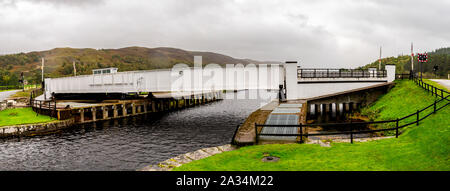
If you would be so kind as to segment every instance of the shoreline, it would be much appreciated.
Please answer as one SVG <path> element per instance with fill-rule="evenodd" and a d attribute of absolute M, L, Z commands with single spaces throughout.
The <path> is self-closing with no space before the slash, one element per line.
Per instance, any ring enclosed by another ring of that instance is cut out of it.
<path fill-rule="evenodd" d="M 26 124 L 8 126 L 0 127 L 0 138 L 18 137 L 23 136 L 31 136 L 48 133 L 51 132 L 67 128 L 75 124 L 75 120 L 72 118 L 65 120 L 48 122 L 44 123 Z"/>
<path fill-rule="evenodd" d="M 170 171 L 174 168 L 188 163 L 218 154 L 234 150 L 239 149 L 239 147 L 231 145 L 232 144 L 228 144 L 226 145 L 218 146 L 214 147 L 204 148 L 191 152 L 185 153 L 156 164 L 157 165 L 149 165 L 143 168 L 135 170 L 138 171 Z"/>

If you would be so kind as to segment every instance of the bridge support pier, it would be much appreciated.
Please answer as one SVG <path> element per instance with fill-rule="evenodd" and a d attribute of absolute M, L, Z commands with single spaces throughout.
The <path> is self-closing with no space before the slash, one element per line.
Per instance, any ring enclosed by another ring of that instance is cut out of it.
<path fill-rule="evenodd" d="M 127 116 L 127 109 L 126 104 L 122 104 L 122 116 Z"/>
<path fill-rule="evenodd" d="M 142 111 L 142 105 L 138 105 L 136 106 L 137 108 L 137 113 L 141 113 Z M 136 113 L 135 112 L 135 114 L 136 114 Z"/>
<path fill-rule="evenodd" d="M 133 103 L 131 104 L 132 114 L 132 115 L 136 115 L 136 105 L 137 104 Z"/>
<path fill-rule="evenodd" d="M 158 109 L 159 111 L 163 111 L 164 109 L 164 104 L 163 100 L 160 100 L 159 106 Z"/>
<path fill-rule="evenodd" d="M 350 110 L 350 104 L 348 103 L 343 103 L 344 105 L 344 113 L 351 111 Z"/>
<path fill-rule="evenodd" d="M 331 106 L 330 104 L 323 104 L 325 108 L 325 115 L 327 115 L 328 116 L 331 111 L 330 105 Z"/>
<path fill-rule="evenodd" d="M 336 110 L 335 108 L 336 112 L 336 117 L 339 118 L 337 117 L 341 116 L 342 112 L 341 111 L 341 107 L 340 103 L 336 103 L 335 106 Z"/>
<path fill-rule="evenodd" d="M 102 117 L 103 119 L 107 119 L 108 117 L 108 111 L 107 107 L 102 107 Z"/>
<path fill-rule="evenodd" d="M 322 116 L 325 115 L 325 106 L 323 104 L 319 104 L 320 115 Z"/>
<path fill-rule="evenodd" d="M 113 117 L 116 118 L 118 117 L 118 105 L 113 105 Z"/>
<path fill-rule="evenodd" d="M 191 105 L 193 106 L 207 103 L 213 100 L 216 92 L 209 92 L 202 94 L 198 94 L 179 99 L 176 99 L 172 97 L 149 99 L 143 99 L 125 100 L 109 103 L 86 104 L 70 109 L 66 108 L 57 110 L 58 116 L 62 120 L 74 117 L 77 123 L 92 122 L 137 115 L 152 112 L 162 112 L 172 110 L 177 110 L 185 108 Z"/>
<path fill-rule="evenodd" d="M 320 110 L 320 104 L 314 104 L 315 108 L 315 115 L 318 116 L 319 115 L 321 111 Z"/>
<path fill-rule="evenodd" d="M 331 103 L 333 104 L 330 104 L 331 117 L 334 118 L 336 118 L 337 114 L 337 109 L 336 111 L 337 105 L 336 103 Z"/>
<path fill-rule="evenodd" d="M 92 109 L 91 107 L 92 119 L 94 121 L 96 121 L 96 109 L 94 106 Z"/>
<path fill-rule="evenodd" d="M 84 119 L 84 109 L 81 109 L 80 112 L 80 121 L 82 122 L 86 121 Z"/>
<path fill-rule="evenodd" d="M 151 103 L 152 112 L 156 112 L 156 103 L 157 102 L 153 101 Z"/>

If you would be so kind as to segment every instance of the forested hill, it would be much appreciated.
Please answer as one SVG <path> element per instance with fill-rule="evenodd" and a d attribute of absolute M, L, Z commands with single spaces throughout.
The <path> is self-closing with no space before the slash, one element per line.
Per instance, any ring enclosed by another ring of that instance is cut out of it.
<path fill-rule="evenodd" d="M 156 48 L 134 47 L 129 47 L 118 49 L 93 49 L 57 48 L 47 51 L 13 54 L 0 56 L 0 86 L 5 85 L 16 85 L 21 72 L 24 72 L 25 78 L 31 83 L 39 83 L 41 71 L 40 69 L 41 63 L 41 57 L 45 57 L 45 71 L 46 77 L 56 77 L 73 75 L 73 61 L 75 61 L 77 74 L 91 74 L 92 69 L 111 67 L 117 67 L 121 71 L 143 70 L 167 68 L 171 68 L 174 64 L 181 63 L 187 64 L 193 67 L 193 60 L 194 56 L 203 56 L 203 65 L 213 63 L 221 65 L 230 64 L 246 64 L 250 63 L 259 64 L 260 62 L 247 59 L 236 59 L 225 55 L 209 52 L 204 52 L 188 51 L 172 48 Z"/>
<path fill-rule="evenodd" d="M 427 78 L 434 77 L 434 73 L 433 68 L 436 64 L 438 66 L 438 70 L 436 73 L 439 77 L 443 78 L 447 78 L 447 76 L 450 72 L 450 47 L 448 48 L 441 48 L 436 50 L 432 52 L 428 52 L 428 62 L 422 64 L 424 70 L 422 70 L 425 74 Z M 382 69 L 387 64 L 395 64 L 396 66 L 397 73 L 408 73 L 411 69 L 411 59 L 410 55 L 403 55 L 405 56 L 390 57 L 386 58 L 382 58 Z M 374 62 L 363 67 L 362 68 L 374 67 L 378 67 L 378 60 L 374 61 Z M 414 60 L 414 69 L 417 70 L 418 66 L 417 55 L 415 55 Z"/>

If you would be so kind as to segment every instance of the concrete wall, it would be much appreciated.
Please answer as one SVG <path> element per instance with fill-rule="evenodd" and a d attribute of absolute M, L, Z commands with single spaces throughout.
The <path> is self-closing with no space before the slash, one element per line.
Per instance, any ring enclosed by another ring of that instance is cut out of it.
<path fill-rule="evenodd" d="M 74 119 L 67 119 L 69 120 L 58 121 L 45 123 L 35 124 L 30 124 L 20 125 L 1 127 L 0 130 L 0 137 L 24 136 L 39 134 L 47 133 L 66 128 L 74 124 Z"/>
<path fill-rule="evenodd" d="M 288 100 L 301 99 L 309 99 L 320 96 L 337 93 L 350 90 L 391 82 L 395 79 L 395 65 L 386 65 L 386 70 L 387 77 L 379 78 L 314 78 L 298 78 L 297 71 L 297 63 L 285 63 L 286 81 L 286 92 Z"/>

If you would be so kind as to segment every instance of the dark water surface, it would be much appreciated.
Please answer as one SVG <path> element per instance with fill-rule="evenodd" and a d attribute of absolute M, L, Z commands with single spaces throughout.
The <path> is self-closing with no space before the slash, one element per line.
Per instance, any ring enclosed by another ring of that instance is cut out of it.
<path fill-rule="evenodd" d="M 155 164 L 175 156 L 202 148 L 222 145 L 230 143 L 232 137 L 237 124 L 243 122 L 248 115 L 261 106 L 261 103 L 269 101 L 266 99 L 226 99 L 204 105 L 161 114 L 151 114 L 116 120 L 74 126 L 59 133 L 48 135 L 0 140 L 0 170 L 135 170 L 151 164 Z M 237 93 L 230 93 L 227 95 L 246 95 L 249 91 L 242 91 Z M 277 93 L 266 93 L 272 95 Z"/>

